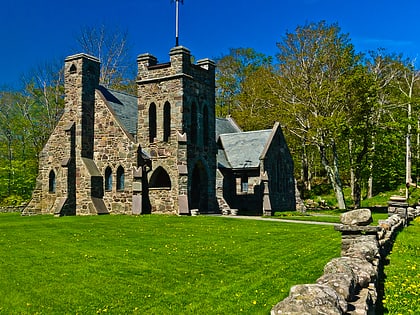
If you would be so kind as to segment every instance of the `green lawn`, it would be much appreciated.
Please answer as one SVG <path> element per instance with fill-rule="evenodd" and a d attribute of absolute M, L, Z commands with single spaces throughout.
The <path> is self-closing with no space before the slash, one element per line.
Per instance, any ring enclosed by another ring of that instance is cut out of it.
<path fill-rule="evenodd" d="M 420 314 L 420 248 L 420 217 L 411 222 L 409 226 L 399 233 L 393 247 L 392 252 L 389 256 L 390 262 L 385 268 L 384 272 L 385 274 L 385 295 L 383 301 L 384 310 L 386 314 Z"/>
<path fill-rule="evenodd" d="M 338 210 L 331 210 L 323 211 L 319 211 L 310 211 L 303 213 L 299 213 L 295 211 L 287 212 L 276 212 L 274 217 L 276 218 L 283 219 L 305 221 L 311 221 L 322 222 L 335 223 L 340 224 L 340 214 L 344 211 Z M 377 225 L 379 220 L 384 220 L 388 218 L 388 213 L 378 213 L 372 212 L 372 217 L 373 221 L 370 225 Z"/>
<path fill-rule="evenodd" d="M 324 265 L 332 258 L 340 256 L 340 234 L 330 226 L 318 226 L 248 220 L 235 220 L 218 217 L 186 217 L 153 215 L 145 216 L 101 216 L 56 218 L 51 216 L 21 217 L 16 214 L 1 214 L 0 219 L 0 314 L 95 314 L 99 313 L 122 314 L 268 314 L 272 306 L 287 296 L 291 286 L 295 284 L 312 283 L 322 274 Z"/>

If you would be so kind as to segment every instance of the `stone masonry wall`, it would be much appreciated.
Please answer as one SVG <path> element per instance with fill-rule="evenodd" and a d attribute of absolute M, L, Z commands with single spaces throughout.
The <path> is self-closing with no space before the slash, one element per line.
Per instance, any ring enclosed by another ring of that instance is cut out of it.
<path fill-rule="evenodd" d="M 272 135 L 273 139 L 270 146 L 264 155 L 264 158 L 261 162 L 261 172 L 262 174 L 266 172 L 268 176 L 268 189 L 272 212 L 279 211 L 288 211 L 297 209 L 296 208 L 294 174 L 294 166 L 292 158 L 281 130 L 281 129 L 277 122 L 272 131 L 276 133 Z"/>
<path fill-rule="evenodd" d="M 185 47 L 175 47 L 170 51 L 170 63 L 158 64 L 156 58 L 149 54 L 139 55 L 138 60 L 138 85 L 139 107 L 138 127 L 139 131 L 137 138 L 142 147 L 149 151 L 152 159 L 152 170 L 149 174 L 149 182 L 158 167 L 162 167 L 171 179 L 171 188 L 163 187 L 159 193 L 157 188 L 152 187 L 149 194 L 153 212 L 167 212 L 171 210 L 176 213 L 180 213 L 180 203 L 184 204 L 188 209 L 188 205 L 191 201 L 191 196 L 186 196 L 192 185 L 192 174 L 198 160 L 206 165 L 207 181 L 206 185 L 211 207 L 215 207 L 215 188 L 216 148 L 214 138 L 215 131 L 214 102 L 214 64 L 207 60 L 198 61 L 196 65 L 192 64 L 190 52 Z M 202 122 L 204 109 L 207 105 L 208 127 L 206 132 L 211 140 L 207 143 L 202 142 L 194 143 L 192 133 L 197 132 L 197 139 L 203 139 L 204 130 L 200 129 L 204 123 L 192 123 L 191 119 L 194 115 Z M 149 109 L 154 105 L 156 109 L 156 138 L 151 142 L 149 138 L 150 126 L 154 124 L 149 121 Z M 165 141 L 164 114 L 165 104 L 170 104 L 170 138 Z M 178 139 L 179 134 L 184 136 L 187 144 L 185 154 L 187 159 L 180 157 L 180 145 Z M 183 187 L 186 178 L 188 182 L 188 190 Z M 180 174 L 180 167 L 184 170 Z M 187 201 L 181 202 L 181 198 Z M 192 113 L 194 106 L 196 110 Z"/>
<path fill-rule="evenodd" d="M 297 285 L 292 287 L 288 297 L 274 306 L 271 311 L 271 315 L 280 314 L 359 314 L 375 314 L 375 308 L 378 296 L 378 280 L 385 259 L 390 251 L 397 232 L 405 226 L 405 217 L 389 212 L 389 219 L 380 221 L 378 226 L 368 226 L 372 221 L 370 209 L 359 209 L 344 213 L 341 217 L 341 225 L 336 226 L 336 230 L 342 232 L 342 248 L 341 257 L 332 259 L 324 268 L 324 274 L 317 280 L 316 284 Z M 408 208 L 406 212 L 410 213 L 409 219 L 420 215 L 420 207 L 415 208 Z"/>
<path fill-rule="evenodd" d="M 108 166 L 112 171 L 112 190 L 108 191 L 104 191 L 103 199 L 110 213 L 119 214 L 128 214 L 132 213 L 132 195 L 133 169 L 137 167 L 137 146 L 132 136 L 124 131 L 119 122 L 112 113 L 112 109 L 107 106 L 101 93 L 97 90 L 95 118 L 96 126 L 94 148 L 95 146 L 94 160 L 101 174 L 105 179 L 105 171 Z M 117 190 L 117 171 L 120 166 L 124 171 L 124 182 L 123 189 Z"/>

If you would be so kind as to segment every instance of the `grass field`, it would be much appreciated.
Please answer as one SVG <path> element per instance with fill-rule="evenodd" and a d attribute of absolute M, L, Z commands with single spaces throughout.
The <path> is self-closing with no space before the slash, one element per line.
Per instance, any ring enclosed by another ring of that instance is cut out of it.
<path fill-rule="evenodd" d="M 304 221 L 309 221 L 324 222 L 335 223 L 340 224 L 340 214 L 344 211 L 338 210 L 329 210 L 327 211 L 309 211 L 304 213 L 300 213 L 295 211 L 285 212 L 276 212 L 274 216 L 275 218 L 284 219 Z M 379 220 L 384 220 L 388 218 L 388 213 L 378 213 L 372 212 L 372 217 L 373 221 L 370 225 L 377 225 Z"/>
<path fill-rule="evenodd" d="M 268 314 L 272 306 L 287 296 L 291 286 L 295 284 L 312 283 L 322 274 L 324 265 L 332 258 L 340 256 L 340 234 L 330 226 L 318 226 L 247 220 L 233 220 L 220 217 L 138 216 L 101 216 L 56 218 L 51 216 L 21 217 L 16 214 L 1 214 L 0 219 L 0 314 L 187 314 Z"/>
<path fill-rule="evenodd" d="M 419 237 L 420 233 L 420 217 L 411 222 L 409 226 L 399 233 L 393 247 L 392 252 L 389 256 L 390 262 L 385 268 L 385 295 L 383 303 L 385 314 L 420 314 L 420 275 L 419 271 L 420 267 L 420 241 Z"/>

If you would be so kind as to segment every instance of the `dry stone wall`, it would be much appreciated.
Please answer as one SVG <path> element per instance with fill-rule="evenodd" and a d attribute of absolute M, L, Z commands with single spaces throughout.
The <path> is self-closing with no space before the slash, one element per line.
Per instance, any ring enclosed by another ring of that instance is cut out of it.
<path fill-rule="evenodd" d="M 391 200 L 388 209 L 389 219 L 379 221 L 378 226 L 369 226 L 372 221 L 370 209 L 358 209 L 344 213 L 341 217 L 341 224 L 334 227 L 342 233 L 342 240 L 341 257 L 335 258 L 328 262 L 324 268 L 324 274 L 313 284 L 296 285 L 292 287 L 288 297 L 274 306 L 271 311 L 271 315 L 286 314 L 290 315 L 313 314 L 375 314 L 378 296 L 378 282 L 383 264 L 392 247 L 393 241 L 398 231 L 406 225 L 407 221 L 420 215 L 420 207 L 413 208 L 408 206 L 405 200 Z"/>

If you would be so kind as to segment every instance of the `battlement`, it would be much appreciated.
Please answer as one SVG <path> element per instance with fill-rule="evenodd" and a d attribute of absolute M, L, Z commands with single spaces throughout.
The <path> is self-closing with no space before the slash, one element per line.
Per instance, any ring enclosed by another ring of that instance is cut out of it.
<path fill-rule="evenodd" d="M 138 75 L 137 79 L 139 83 L 141 82 L 158 80 L 173 79 L 174 77 L 181 76 L 193 77 L 201 81 L 202 80 L 206 81 L 210 78 L 210 82 L 214 82 L 215 62 L 207 58 L 198 60 L 196 64 L 192 63 L 190 51 L 186 48 L 182 46 L 178 46 L 171 49 L 169 54 L 170 56 L 170 62 L 159 63 L 156 57 L 148 53 L 139 55 L 137 59 L 138 67 Z"/>

